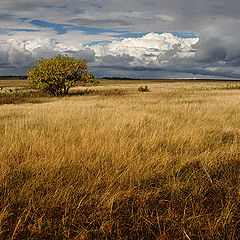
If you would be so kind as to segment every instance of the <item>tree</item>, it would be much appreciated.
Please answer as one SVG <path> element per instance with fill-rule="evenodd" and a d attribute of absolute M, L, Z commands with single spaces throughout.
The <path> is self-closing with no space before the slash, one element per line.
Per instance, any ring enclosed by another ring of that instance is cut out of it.
<path fill-rule="evenodd" d="M 58 55 L 49 59 L 42 59 L 37 62 L 37 66 L 33 66 L 28 72 L 28 78 L 30 81 L 31 86 L 37 89 L 40 89 L 51 94 L 53 96 L 57 96 L 68 95 L 70 87 L 74 86 L 79 82 L 88 83 L 93 81 L 94 77 L 92 74 L 87 71 L 88 66 L 85 60 L 78 59 L 71 57 Z"/>

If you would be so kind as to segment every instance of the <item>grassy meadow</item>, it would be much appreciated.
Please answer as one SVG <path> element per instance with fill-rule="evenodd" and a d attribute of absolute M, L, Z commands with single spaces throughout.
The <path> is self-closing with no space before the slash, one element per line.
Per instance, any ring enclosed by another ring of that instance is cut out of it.
<path fill-rule="evenodd" d="M 157 239 L 161 240 L 186 239 L 190 240 L 229 239 L 239 239 L 240 229 L 240 91 L 235 82 L 199 81 L 110 81 L 101 81 L 101 85 L 87 88 L 80 86 L 73 89 L 71 96 L 59 98 L 50 98 L 44 95 L 40 97 L 33 93 L 18 95 L 14 92 L 0 92 L 0 104 L 0 239 L 70 239 L 74 240 L 101 239 Z M 148 85 L 150 92 L 137 92 L 140 85 Z M 14 101 L 17 96 L 22 100 Z M 8 98 L 14 99 L 9 103 Z"/>

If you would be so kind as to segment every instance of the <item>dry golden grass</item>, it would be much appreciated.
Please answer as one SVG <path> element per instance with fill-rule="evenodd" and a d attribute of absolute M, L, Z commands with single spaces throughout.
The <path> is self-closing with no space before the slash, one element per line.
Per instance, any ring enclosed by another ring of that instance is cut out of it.
<path fill-rule="evenodd" d="M 24 87 L 28 85 L 29 83 L 30 82 L 26 79 L 20 79 L 16 77 L 17 78 L 11 77 L 13 78 L 6 78 L 0 77 L 0 88 L 9 87 Z"/>
<path fill-rule="evenodd" d="M 0 239 L 7 239 L 202 239 L 238 239 L 240 232 L 240 132 L 239 124 L 240 114 L 240 90 L 226 88 L 226 83 L 202 82 L 149 83 L 150 92 L 138 93 L 139 82 L 127 83 L 114 82 L 108 85 L 91 88 L 112 93 L 115 88 L 126 94 L 109 94 L 74 96 L 54 100 L 50 102 L 37 104 L 0 105 Z"/>

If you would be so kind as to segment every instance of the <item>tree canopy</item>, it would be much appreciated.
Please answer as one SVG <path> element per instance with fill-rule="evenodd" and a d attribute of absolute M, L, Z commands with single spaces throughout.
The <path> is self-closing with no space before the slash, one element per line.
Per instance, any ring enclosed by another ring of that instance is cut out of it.
<path fill-rule="evenodd" d="M 53 96 L 57 96 L 68 95 L 70 87 L 74 86 L 79 82 L 87 83 L 92 81 L 94 77 L 92 74 L 87 71 L 88 67 L 87 62 L 84 60 L 78 59 L 71 57 L 60 55 L 55 56 L 49 59 L 42 59 L 37 62 L 37 66 L 32 66 L 28 73 L 28 78 L 31 82 L 31 86 L 35 88 L 40 89 L 51 94 Z"/>

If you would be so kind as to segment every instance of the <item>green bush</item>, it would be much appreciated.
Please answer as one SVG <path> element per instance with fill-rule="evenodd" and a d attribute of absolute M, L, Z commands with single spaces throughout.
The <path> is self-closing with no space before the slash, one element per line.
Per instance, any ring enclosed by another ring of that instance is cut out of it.
<path fill-rule="evenodd" d="M 72 57 L 58 55 L 49 59 L 42 59 L 37 62 L 37 66 L 33 66 L 28 72 L 28 77 L 31 83 L 30 82 L 31 87 L 42 90 L 48 93 L 53 96 L 58 96 L 67 95 L 69 91 L 70 87 L 74 86 L 79 82 L 85 83 L 89 83 L 94 82 L 94 76 L 87 71 L 88 66 L 86 60 L 76 59 Z"/>
<path fill-rule="evenodd" d="M 89 83 L 92 85 L 96 85 L 100 84 L 100 81 L 99 80 L 95 78 L 93 74 L 89 73 Z"/>
<path fill-rule="evenodd" d="M 138 91 L 141 92 L 149 92 L 150 91 L 147 85 L 145 87 L 141 86 L 138 88 Z"/>

